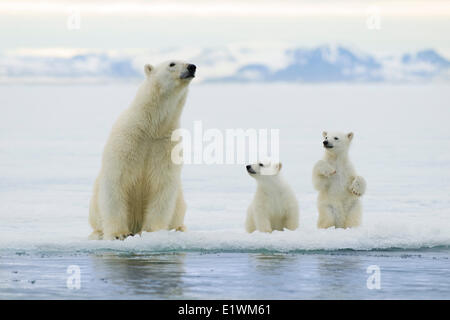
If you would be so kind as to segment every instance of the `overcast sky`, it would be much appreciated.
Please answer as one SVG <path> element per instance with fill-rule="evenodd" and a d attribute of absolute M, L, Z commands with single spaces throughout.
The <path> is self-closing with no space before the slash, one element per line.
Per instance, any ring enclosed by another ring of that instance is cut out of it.
<path fill-rule="evenodd" d="M 162 49 L 170 47 L 196 46 L 207 47 L 234 44 L 244 44 L 304 46 L 313 46 L 323 44 L 341 44 L 376 53 L 413 51 L 424 48 L 434 48 L 450 57 L 450 1 L 377 1 L 373 0 L 349 1 L 229 1 L 102 1 L 0 1 L 0 50 L 5 51 L 14 49 L 51 48 L 123 49 L 138 48 Z M 68 29 L 67 22 L 79 13 L 80 20 L 79 29 Z"/>

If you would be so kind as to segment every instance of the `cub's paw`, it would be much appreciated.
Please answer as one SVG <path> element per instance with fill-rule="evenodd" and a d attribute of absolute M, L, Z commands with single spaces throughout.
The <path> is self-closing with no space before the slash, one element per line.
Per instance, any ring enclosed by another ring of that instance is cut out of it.
<path fill-rule="evenodd" d="M 334 168 L 330 165 L 327 163 L 323 161 L 318 164 L 318 170 L 319 174 L 324 176 L 327 177 L 333 176 L 336 172 L 335 168 Z"/>
<path fill-rule="evenodd" d="M 357 196 L 361 196 L 364 194 L 365 190 L 365 180 L 361 177 L 357 176 L 353 181 L 350 186 L 349 191 L 353 194 Z"/>

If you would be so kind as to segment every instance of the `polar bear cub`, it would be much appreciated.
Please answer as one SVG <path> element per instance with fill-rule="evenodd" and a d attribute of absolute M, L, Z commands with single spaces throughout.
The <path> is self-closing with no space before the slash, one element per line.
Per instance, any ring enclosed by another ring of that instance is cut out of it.
<path fill-rule="evenodd" d="M 181 182 L 181 166 L 172 161 L 171 152 L 177 143 L 171 140 L 172 133 L 179 128 L 180 117 L 187 97 L 189 83 L 195 76 L 196 66 L 182 61 L 167 61 L 155 67 L 148 64 L 144 67 L 146 76 L 129 108 L 124 111 L 114 125 L 104 149 L 101 170 L 95 182 L 90 205 L 89 221 L 93 229 L 90 239 L 123 239 L 130 235 L 147 231 L 153 231 L 173 229 L 183 231 L 186 206 L 183 197 Z"/>
<path fill-rule="evenodd" d="M 314 167 L 312 179 L 314 187 L 319 193 L 317 201 L 319 216 L 317 226 L 320 228 L 326 228 L 334 226 L 338 228 L 347 228 L 359 226 L 361 222 L 362 209 L 360 198 L 365 192 L 366 188 L 366 183 L 363 177 L 357 175 L 353 166 L 349 159 L 348 153 L 351 142 L 354 136 L 352 132 L 347 134 L 338 132 L 323 132 L 323 146 L 325 149 L 325 154 L 323 160 L 318 161 Z"/>
<path fill-rule="evenodd" d="M 246 169 L 250 176 L 254 178 L 257 182 L 257 190 L 252 202 L 247 211 L 246 227 L 246 231 L 251 233 L 256 230 L 262 232 L 271 232 L 275 230 L 283 231 L 285 227 L 290 230 L 297 229 L 299 222 L 299 214 L 298 203 L 295 194 L 287 183 L 280 174 L 282 163 L 271 163 L 266 161 L 257 164 L 247 165 Z"/>

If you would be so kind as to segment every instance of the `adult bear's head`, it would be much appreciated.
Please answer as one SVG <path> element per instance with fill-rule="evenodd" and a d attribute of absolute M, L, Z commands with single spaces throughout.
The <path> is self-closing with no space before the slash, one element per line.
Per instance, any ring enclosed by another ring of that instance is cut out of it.
<path fill-rule="evenodd" d="M 179 127 L 179 119 L 187 96 L 189 84 L 195 76 L 196 66 L 192 64 L 182 61 L 171 60 L 155 66 L 148 64 L 144 65 L 144 70 L 146 77 L 139 88 L 134 101 L 132 107 L 141 111 L 137 113 L 137 118 L 143 121 L 149 135 L 153 137 L 167 137 L 174 130 Z"/>
<path fill-rule="evenodd" d="M 157 86 L 161 91 L 161 93 L 171 93 L 175 90 L 179 90 L 186 87 L 195 76 L 196 66 L 193 64 L 182 61 L 171 60 L 155 66 L 148 64 L 144 65 L 144 70 L 146 75 L 147 81 Z"/>

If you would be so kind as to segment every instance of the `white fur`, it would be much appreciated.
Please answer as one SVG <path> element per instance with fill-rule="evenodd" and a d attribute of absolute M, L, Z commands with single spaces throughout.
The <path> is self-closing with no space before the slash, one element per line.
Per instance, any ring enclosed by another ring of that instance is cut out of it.
<path fill-rule="evenodd" d="M 172 61 L 163 63 L 155 67 L 148 65 L 144 67 L 146 78 L 139 88 L 131 106 L 122 113 L 113 127 L 103 153 L 101 170 L 95 182 L 90 207 L 89 221 L 93 229 L 90 239 L 122 239 L 142 231 L 155 231 L 163 229 L 171 229 L 184 230 L 184 216 L 186 208 L 183 196 L 180 177 L 181 166 L 171 162 L 171 151 L 176 143 L 171 141 L 171 133 L 179 127 L 179 120 L 187 95 L 189 82 L 192 78 L 180 78 L 186 73 L 187 63 L 176 60 L 174 66 L 169 66 Z"/>
<path fill-rule="evenodd" d="M 357 175 L 353 166 L 348 157 L 348 152 L 353 135 L 353 133 L 346 134 L 337 132 L 323 132 L 323 136 L 328 143 L 333 148 L 325 148 L 325 154 L 323 160 L 318 161 L 313 170 L 313 184 L 315 188 L 319 193 L 317 202 L 319 214 L 318 222 L 317 224 L 319 228 L 326 228 L 334 226 L 338 228 L 347 228 L 359 226 L 361 222 L 362 209 L 360 198 L 365 192 L 366 187 L 366 183 L 363 177 Z"/>
<path fill-rule="evenodd" d="M 271 232 L 275 230 L 283 231 L 285 227 L 290 230 L 294 230 L 298 228 L 299 216 L 298 202 L 294 193 L 290 187 L 280 174 L 281 167 L 281 163 L 271 164 L 267 163 L 254 164 L 247 168 L 249 175 L 257 180 L 257 189 L 252 202 L 247 211 L 246 228 L 247 232 L 251 233 L 257 230 L 261 232 Z"/>

